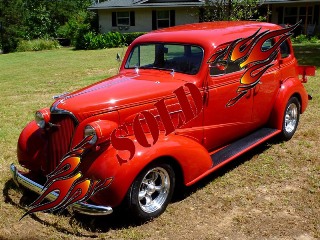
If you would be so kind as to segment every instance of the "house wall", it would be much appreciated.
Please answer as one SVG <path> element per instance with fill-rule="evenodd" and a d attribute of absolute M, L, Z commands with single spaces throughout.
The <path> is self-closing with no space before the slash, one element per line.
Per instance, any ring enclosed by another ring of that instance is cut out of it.
<path fill-rule="evenodd" d="M 158 8 L 154 9 L 150 8 L 146 8 L 142 9 L 110 10 L 98 10 L 100 30 L 101 33 L 106 33 L 110 31 L 117 31 L 125 33 L 126 32 L 147 32 L 152 31 L 152 10 L 175 10 L 175 25 L 179 25 L 199 22 L 199 18 L 197 14 L 195 9 L 189 8 Z M 123 11 L 135 11 L 135 26 L 126 27 L 120 28 L 112 26 L 112 14 L 113 10 L 118 12 Z"/>

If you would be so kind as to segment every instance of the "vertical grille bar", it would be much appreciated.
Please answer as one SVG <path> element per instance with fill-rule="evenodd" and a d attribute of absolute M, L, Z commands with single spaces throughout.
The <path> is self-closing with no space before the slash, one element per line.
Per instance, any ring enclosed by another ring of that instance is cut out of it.
<path fill-rule="evenodd" d="M 70 145 L 75 128 L 74 120 L 68 115 L 64 114 L 52 114 L 50 121 L 54 125 L 50 128 L 48 136 L 49 137 L 48 144 L 48 148 L 47 163 L 46 170 L 47 174 L 54 170 L 59 163 L 63 157 L 70 149 Z"/>

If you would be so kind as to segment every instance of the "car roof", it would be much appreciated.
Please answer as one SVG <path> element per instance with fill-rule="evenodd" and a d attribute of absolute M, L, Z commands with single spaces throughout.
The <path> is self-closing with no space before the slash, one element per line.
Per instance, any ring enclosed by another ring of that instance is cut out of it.
<path fill-rule="evenodd" d="M 220 21 L 218 22 L 210 22 L 198 23 L 176 26 L 153 31 L 138 38 L 134 43 L 145 42 L 162 42 L 183 43 L 187 43 L 199 45 L 203 47 L 208 47 L 217 46 L 224 43 L 240 38 L 249 36 L 261 28 L 261 31 L 282 29 L 277 25 L 270 23 L 247 21 Z"/>

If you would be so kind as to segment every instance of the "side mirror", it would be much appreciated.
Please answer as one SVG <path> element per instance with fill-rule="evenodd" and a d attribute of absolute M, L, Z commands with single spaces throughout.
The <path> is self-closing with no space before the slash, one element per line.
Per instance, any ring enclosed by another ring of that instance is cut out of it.
<path fill-rule="evenodd" d="M 116 58 L 117 61 L 120 62 L 121 62 L 121 57 L 119 53 L 117 53 Z"/>

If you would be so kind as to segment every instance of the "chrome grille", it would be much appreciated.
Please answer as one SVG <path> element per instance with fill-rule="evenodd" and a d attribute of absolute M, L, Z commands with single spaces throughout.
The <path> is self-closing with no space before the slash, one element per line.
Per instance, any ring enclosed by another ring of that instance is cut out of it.
<path fill-rule="evenodd" d="M 47 174 L 54 170 L 65 154 L 70 150 L 70 145 L 74 133 L 75 127 L 74 119 L 73 121 L 72 117 L 66 114 L 51 114 L 50 121 L 52 124 L 48 133 L 48 146 L 47 157 L 46 172 Z"/>

